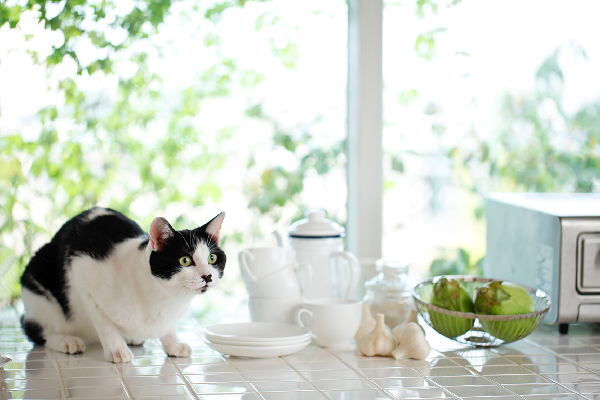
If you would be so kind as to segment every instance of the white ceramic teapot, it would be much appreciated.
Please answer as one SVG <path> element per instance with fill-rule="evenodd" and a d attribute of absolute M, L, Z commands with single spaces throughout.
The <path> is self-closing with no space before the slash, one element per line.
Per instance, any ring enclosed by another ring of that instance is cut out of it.
<path fill-rule="evenodd" d="M 342 242 L 345 232 L 344 228 L 335 222 L 325 218 L 325 211 L 317 209 L 308 209 L 305 214 L 305 218 L 291 224 L 288 228 L 289 246 L 296 251 L 296 261 L 300 264 L 310 264 L 312 268 L 312 277 L 305 287 L 304 298 L 344 297 L 349 298 L 354 297 L 360 275 L 360 264 L 356 257 L 348 251 L 344 251 Z"/>

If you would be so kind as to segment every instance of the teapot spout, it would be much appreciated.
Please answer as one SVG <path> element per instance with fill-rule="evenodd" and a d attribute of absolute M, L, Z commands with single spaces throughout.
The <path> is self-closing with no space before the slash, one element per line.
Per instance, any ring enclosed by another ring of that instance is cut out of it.
<path fill-rule="evenodd" d="M 276 239 L 278 247 L 284 247 L 283 242 L 282 236 L 279 232 L 278 230 L 274 230 L 272 233 Z"/>

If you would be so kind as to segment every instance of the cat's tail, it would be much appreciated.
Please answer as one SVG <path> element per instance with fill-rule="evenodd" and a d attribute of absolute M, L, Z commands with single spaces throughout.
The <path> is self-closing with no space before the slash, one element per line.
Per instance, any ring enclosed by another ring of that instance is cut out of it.
<path fill-rule="evenodd" d="M 43 328 L 37 321 L 33 319 L 28 319 L 24 314 L 21 318 L 21 325 L 24 332 L 31 342 L 37 345 L 43 345 L 47 342 L 44 336 Z"/>

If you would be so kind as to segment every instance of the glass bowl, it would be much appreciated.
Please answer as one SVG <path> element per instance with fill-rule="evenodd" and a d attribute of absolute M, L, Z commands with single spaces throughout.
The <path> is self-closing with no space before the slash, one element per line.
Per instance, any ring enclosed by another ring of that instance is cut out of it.
<path fill-rule="evenodd" d="M 531 313 L 510 315 L 490 315 L 453 311 L 436 306 L 429 302 L 433 291 L 433 283 L 442 276 L 431 278 L 416 285 L 413 289 L 413 296 L 419 313 L 426 323 L 439 333 L 455 341 L 465 344 L 484 347 L 495 346 L 520 340 L 528 335 L 538 327 L 548 312 L 551 304 L 550 298 L 544 291 L 518 284 L 528 292 L 535 304 L 536 311 Z M 474 297 L 474 293 L 480 285 L 493 281 L 495 279 L 474 276 L 454 275 L 444 275 L 449 279 L 455 279 L 461 281 L 466 290 Z"/>

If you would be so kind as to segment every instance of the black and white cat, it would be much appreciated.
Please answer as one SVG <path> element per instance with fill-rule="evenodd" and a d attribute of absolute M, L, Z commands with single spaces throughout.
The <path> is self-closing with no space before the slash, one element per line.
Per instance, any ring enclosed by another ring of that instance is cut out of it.
<path fill-rule="evenodd" d="M 147 339 L 159 337 L 168 356 L 190 356 L 190 346 L 179 342 L 176 333 L 176 323 L 188 308 L 193 297 L 217 285 L 223 274 L 226 261 L 225 253 L 219 248 L 221 226 L 226 213 L 220 214 L 201 227 L 191 230 L 174 230 L 166 219 L 158 217 L 151 223 L 149 236 L 136 223 L 117 211 L 96 207 L 82 213 L 65 223 L 50 242 L 37 251 L 21 277 L 23 302 L 26 307 L 21 326 L 31 341 L 57 351 L 72 354 L 82 352 L 86 343 L 101 342 L 106 360 L 113 362 L 129 362 L 134 357 L 127 344 L 140 344 Z"/>

